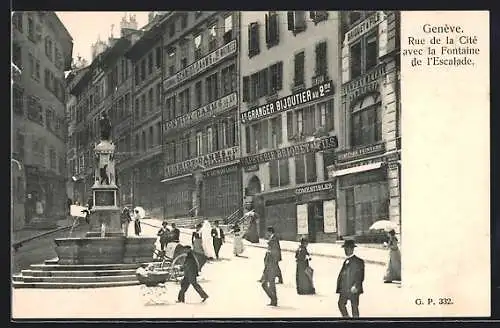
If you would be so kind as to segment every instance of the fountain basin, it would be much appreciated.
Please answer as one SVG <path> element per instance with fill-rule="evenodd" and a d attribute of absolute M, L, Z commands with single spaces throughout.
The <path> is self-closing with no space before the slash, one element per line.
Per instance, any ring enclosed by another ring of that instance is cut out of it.
<path fill-rule="evenodd" d="M 56 245 L 55 250 L 58 256 L 58 264 L 66 265 L 71 264 L 107 264 L 130 263 L 136 263 L 152 261 L 153 249 L 156 238 L 127 238 L 123 236 L 110 236 L 108 237 L 63 238 L 54 240 Z"/>

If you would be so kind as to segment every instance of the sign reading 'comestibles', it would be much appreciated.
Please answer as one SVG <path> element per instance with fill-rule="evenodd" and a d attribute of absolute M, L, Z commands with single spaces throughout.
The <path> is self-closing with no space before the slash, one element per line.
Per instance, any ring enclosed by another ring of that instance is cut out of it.
<path fill-rule="evenodd" d="M 276 149 L 266 152 L 250 156 L 244 157 L 241 160 L 242 165 L 249 166 L 257 164 L 274 160 L 278 160 L 296 156 L 297 155 L 308 153 L 321 151 L 338 147 L 338 141 L 336 136 L 330 136 L 308 142 L 306 142 L 283 148 Z"/>
<path fill-rule="evenodd" d="M 277 113 L 289 110 L 301 105 L 324 98 L 333 94 L 334 90 L 332 81 L 328 81 L 317 85 L 300 92 L 293 94 L 251 109 L 241 114 L 241 123 L 245 124 L 265 118 Z"/>
<path fill-rule="evenodd" d="M 163 81 L 163 90 L 166 91 L 171 88 L 197 75 L 220 62 L 224 59 L 237 52 L 237 45 L 236 40 L 233 40 L 190 65 L 168 78 Z"/>

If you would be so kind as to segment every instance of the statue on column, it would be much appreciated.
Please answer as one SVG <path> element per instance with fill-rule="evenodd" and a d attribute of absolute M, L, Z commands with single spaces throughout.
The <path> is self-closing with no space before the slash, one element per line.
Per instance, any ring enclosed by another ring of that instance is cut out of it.
<path fill-rule="evenodd" d="M 101 140 L 111 141 L 110 140 L 111 132 L 112 126 L 111 128 L 111 123 L 105 111 L 103 114 L 102 114 L 99 122 L 100 124 L 100 134 Z"/>

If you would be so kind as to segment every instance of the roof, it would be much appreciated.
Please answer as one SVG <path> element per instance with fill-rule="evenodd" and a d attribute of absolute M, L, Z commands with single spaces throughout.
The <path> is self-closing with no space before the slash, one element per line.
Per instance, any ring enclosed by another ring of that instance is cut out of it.
<path fill-rule="evenodd" d="M 108 67 L 108 64 L 112 63 L 114 59 L 125 53 L 130 46 L 131 45 L 131 41 L 129 39 L 125 38 L 119 38 L 121 39 L 117 39 L 116 43 L 111 47 L 106 50 L 102 55 L 102 57 L 101 64 L 104 69 Z"/>

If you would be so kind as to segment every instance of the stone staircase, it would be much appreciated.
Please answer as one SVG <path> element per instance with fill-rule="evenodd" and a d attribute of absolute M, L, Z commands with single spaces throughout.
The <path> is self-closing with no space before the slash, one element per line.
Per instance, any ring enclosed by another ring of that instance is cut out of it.
<path fill-rule="evenodd" d="M 136 277 L 135 272 L 140 264 L 136 263 L 132 264 L 107 264 L 85 265 L 61 265 L 57 264 L 57 259 L 48 260 L 43 264 L 32 264 L 28 270 L 22 270 L 20 274 L 13 275 L 12 280 L 12 284 L 14 288 L 88 288 L 111 287 L 138 285 L 139 283 Z"/>

